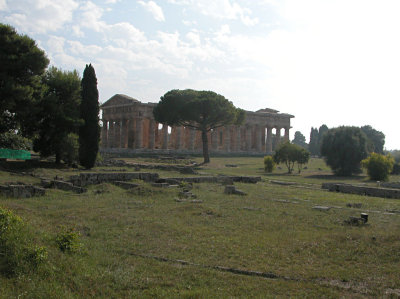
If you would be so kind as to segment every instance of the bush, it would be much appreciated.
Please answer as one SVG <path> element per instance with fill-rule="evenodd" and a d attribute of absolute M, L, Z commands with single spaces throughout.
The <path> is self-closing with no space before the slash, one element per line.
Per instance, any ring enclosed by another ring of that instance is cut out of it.
<path fill-rule="evenodd" d="M 62 142 L 62 146 L 61 159 L 68 165 L 72 165 L 78 161 L 78 154 L 79 150 L 78 135 L 73 133 L 70 133 L 64 138 Z"/>
<path fill-rule="evenodd" d="M 400 164 L 397 163 L 393 165 L 393 169 L 391 173 L 391 174 L 395 175 L 399 175 L 400 173 Z"/>
<path fill-rule="evenodd" d="M 301 147 L 295 144 L 289 142 L 285 142 L 280 145 L 275 152 L 273 159 L 275 163 L 285 163 L 288 170 L 288 173 L 292 173 L 295 164 L 297 161 L 299 168 L 299 172 L 300 174 L 300 169 L 302 165 L 308 162 L 310 155 L 308 151 Z"/>
<path fill-rule="evenodd" d="M 386 156 L 379 154 L 375 153 L 371 153 L 371 155 L 366 159 L 362 161 L 362 166 L 367 169 L 368 176 L 369 176 L 371 180 L 382 181 L 383 181 L 387 180 L 389 175 L 391 172 L 393 168 L 394 163 L 394 159 L 390 156 Z"/>
<path fill-rule="evenodd" d="M 361 172 L 361 161 L 368 157 L 368 148 L 367 150 L 368 140 L 366 136 L 358 127 L 347 127 L 343 126 L 337 128 L 331 129 L 324 134 L 321 146 L 321 154 L 324 158 L 326 163 L 336 175 L 343 176 L 351 176 L 352 174 Z"/>
<path fill-rule="evenodd" d="M 21 218 L 15 215 L 10 211 L 0 208 L 0 273 L 9 276 L 20 273 L 26 273 L 32 270 L 36 270 L 39 266 L 47 260 L 47 251 L 45 247 L 32 246 L 32 241 Z"/>
<path fill-rule="evenodd" d="M 0 134 L 0 148 L 10 149 L 19 150 L 30 150 L 31 148 L 31 143 L 29 139 L 25 138 L 18 134 L 8 132 L 6 133 Z"/>
<path fill-rule="evenodd" d="M 74 229 L 66 229 L 64 228 L 61 232 L 57 234 L 56 239 L 56 243 L 61 251 L 64 252 L 71 253 L 75 253 L 80 252 L 83 246 L 81 242 L 80 241 L 80 233 L 75 231 Z"/>
<path fill-rule="evenodd" d="M 265 172 L 270 173 L 274 171 L 276 165 L 274 161 L 272 156 L 265 156 L 264 159 L 264 168 Z"/>

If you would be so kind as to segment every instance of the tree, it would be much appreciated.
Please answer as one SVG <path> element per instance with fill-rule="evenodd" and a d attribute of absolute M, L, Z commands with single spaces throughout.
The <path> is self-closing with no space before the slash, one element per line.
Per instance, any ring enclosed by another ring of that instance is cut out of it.
<path fill-rule="evenodd" d="M 85 67 L 81 84 L 81 89 L 82 99 L 80 107 L 80 118 L 83 119 L 84 123 L 79 129 L 79 160 L 81 165 L 88 169 L 94 166 L 99 148 L 100 131 L 99 120 L 99 108 L 97 82 L 95 71 L 91 64 Z"/>
<path fill-rule="evenodd" d="M 381 154 L 383 154 L 383 149 L 385 142 L 385 135 L 381 132 L 376 130 L 369 125 L 364 126 L 360 128 L 365 134 L 369 140 L 369 151 Z"/>
<path fill-rule="evenodd" d="M 199 91 L 187 89 L 185 90 L 171 90 L 161 97 L 160 101 L 154 108 L 153 112 L 155 120 L 160 123 L 166 124 L 170 126 L 184 126 L 192 128 L 201 132 L 202 136 L 203 151 L 204 163 L 209 163 L 210 159 L 208 149 L 208 142 L 207 133 L 213 129 L 232 124 L 240 125 L 244 120 L 245 114 L 243 110 L 237 108 L 223 96 L 211 91 Z"/>
<path fill-rule="evenodd" d="M 313 128 L 313 126 L 311 129 L 309 146 L 309 150 L 311 154 L 311 155 L 315 156 L 319 155 L 319 134 L 317 128 Z"/>
<path fill-rule="evenodd" d="M 322 143 L 323 138 L 325 134 L 329 129 L 325 124 L 324 124 L 320 126 L 318 132 L 318 156 L 321 156 L 321 151 L 320 151 Z"/>
<path fill-rule="evenodd" d="M 332 129 L 326 132 L 322 142 L 321 153 L 328 165 L 336 175 L 343 176 L 350 176 L 355 173 L 359 173 L 361 171 L 360 166 L 360 162 L 368 156 L 368 150 L 367 146 L 368 142 L 367 138 L 360 128 L 356 127 L 349 127 L 344 126 Z"/>
<path fill-rule="evenodd" d="M 292 143 L 300 146 L 304 148 L 307 148 L 308 146 L 306 142 L 306 138 L 305 137 L 300 131 L 296 131 Z"/>
<path fill-rule="evenodd" d="M 296 162 L 302 165 L 308 162 L 309 156 L 309 152 L 301 147 L 297 145 L 293 144 L 289 142 L 284 142 L 286 143 L 281 144 L 275 152 L 273 158 L 276 163 L 283 163 L 286 165 L 289 174 L 293 172 L 294 166 Z"/>
<path fill-rule="evenodd" d="M 264 159 L 264 168 L 265 172 L 269 173 L 273 172 L 273 171 L 275 168 L 275 164 L 274 160 L 272 156 L 265 156 Z"/>
<path fill-rule="evenodd" d="M 308 163 L 310 156 L 310 152 L 307 150 L 303 148 L 301 148 L 301 149 L 297 151 L 297 157 L 296 159 L 298 167 L 298 173 L 301 173 L 301 170 L 303 165 Z"/>
<path fill-rule="evenodd" d="M 373 152 L 368 158 L 362 161 L 362 166 L 367 169 L 368 176 L 369 176 L 371 180 L 380 181 L 384 181 L 388 179 L 388 177 L 392 170 L 394 165 L 394 158 L 389 155 L 387 156 L 376 153 Z"/>
<path fill-rule="evenodd" d="M 44 51 L 38 48 L 34 40 L 25 35 L 21 35 L 16 32 L 14 28 L 8 25 L 0 24 L 0 126 L 0 133 L 8 132 L 17 130 L 25 136 L 31 136 L 34 132 L 35 126 L 36 104 L 40 98 L 43 91 L 43 87 L 41 83 L 41 77 L 48 65 L 49 61 L 46 56 Z"/>
<path fill-rule="evenodd" d="M 63 71 L 52 66 L 43 77 L 43 81 L 46 85 L 46 90 L 43 98 L 40 103 L 41 109 L 39 113 L 39 136 L 34 142 L 34 150 L 40 152 L 41 156 L 45 157 L 56 154 L 56 163 L 60 163 L 63 149 L 63 144 L 69 133 L 76 133 L 81 122 L 79 118 L 79 109 L 77 109 L 80 105 L 81 100 L 80 93 L 80 87 L 81 81 L 77 71 Z"/>

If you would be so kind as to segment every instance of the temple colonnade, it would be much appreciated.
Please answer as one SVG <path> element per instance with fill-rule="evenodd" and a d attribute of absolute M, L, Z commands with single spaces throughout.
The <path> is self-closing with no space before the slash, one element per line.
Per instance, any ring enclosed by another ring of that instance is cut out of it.
<path fill-rule="evenodd" d="M 101 150 L 114 149 L 123 149 L 156 151 L 171 150 L 190 152 L 201 152 L 202 148 L 201 132 L 188 127 L 171 127 L 155 122 L 152 112 L 155 103 L 143 103 L 124 95 L 115 95 L 101 106 L 102 114 Z M 264 153 L 272 152 L 277 145 L 284 140 L 289 140 L 290 120 L 294 116 L 287 114 L 283 114 L 271 109 L 263 109 L 256 112 L 246 111 L 246 119 L 244 124 L 240 126 L 233 125 L 217 128 L 208 132 L 208 144 L 210 152 L 223 152 L 228 153 L 241 152 Z"/>

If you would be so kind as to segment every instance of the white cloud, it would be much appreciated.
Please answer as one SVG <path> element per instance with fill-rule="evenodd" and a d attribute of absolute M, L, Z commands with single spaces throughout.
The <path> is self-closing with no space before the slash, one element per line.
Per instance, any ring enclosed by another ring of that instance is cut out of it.
<path fill-rule="evenodd" d="M 121 0 L 106 0 L 105 3 L 108 4 L 114 4 L 120 1 Z"/>
<path fill-rule="evenodd" d="M 219 19 L 236 20 L 240 20 L 244 25 L 249 26 L 254 26 L 259 22 L 258 18 L 252 18 L 251 16 L 252 12 L 251 9 L 244 7 L 237 2 L 239 1 L 225 0 L 168 0 L 168 2 L 173 4 L 180 5 L 184 5 L 191 6 L 195 10 L 197 10 L 204 15 L 210 17 Z"/>
<path fill-rule="evenodd" d="M 50 1 L 44 0 L 13 0 L 8 2 L 8 9 L 14 12 L 4 18 L 6 22 L 13 24 L 23 31 L 31 33 L 44 33 L 56 31 L 72 20 L 73 13 L 79 6 L 75 0 L 54 0 Z M 3 3 L 4 5 L 4 0 L 0 0 L 0 8 Z"/>
<path fill-rule="evenodd" d="M 7 10 L 7 5 L 6 0 L 0 0 L 0 11 L 5 10 Z"/>
<path fill-rule="evenodd" d="M 159 6 L 153 1 L 149 1 L 147 2 L 143 1 L 139 1 L 137 2 L 141 5 L 148 11 L 152 14 L 155 20 L 160 22 L 165 21 L 165 19 L 162 8 Z"/>

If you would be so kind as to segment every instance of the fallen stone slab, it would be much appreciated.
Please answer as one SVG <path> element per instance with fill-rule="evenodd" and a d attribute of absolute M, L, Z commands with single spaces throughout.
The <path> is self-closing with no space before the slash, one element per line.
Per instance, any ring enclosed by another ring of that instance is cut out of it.
<path fill-rule="evenodd" d="M 400 199 L 400 189 L 388 188 L 377 187 L 365 186 L 355 185 L 339 183 L 323 183 L 322 186 L 323 189 L 326 189 L 332 192 L 337 192 L 353 194 L 369 196 L 387 198 Z"/>
<path fill-rule="evenodd" d="M 7 197 L 20 198 L 27 198 L 39 196 L 44 196 L 45 194 L 45 189 L 43 188 L 31 185 L 24 185 L 20 184 L 16 185 L 11 184 L 9 185 L 0 185 L 0 194 L 1 194 Z"/>
<path fill-rule="evenodd" d="M 332 207 L 324 206 L 314 206 L 313 209 L 323 211 L 329 211 L 331 208 Z"/>
<path fill-rule="evenodd" d="M 226 185 L 224 191 L 225 194 L 231 194 L 242 195 L 246 195 L 246 193 L 240 190 L 236 189 L 237 188 L 233 185 Z"/>
<path fill-rule="evenodd" d="M 142 180 L 148 182 L 155 182 L 159 177 L 158 173 L 129 172 L 102 172 L 98 173 L 82 173 L 78 175 L 71 176 L 69 180 L 73 185 L 80 186 L 85 186 L 94 184 L 98 184 L 106 182 L 125 181 L 129 181 L 135 179 Z"/>
<path fill-rule="evenodd" d="M 270 183 L 275 184 L 288 186 L 292 185 L 296 185 L 298 183 L 293 182 L 283 181 L 274 180 L 270 180 Z"/>
<path fill-rule="evenodd" d="M 52 180 L 54 181 L 50 181 L 50 183 L 51 187 L 65 191 L 71 191 L 80 194 L 88 191 L 87 190 L 87 189 L 82 187 L 76 186 L 69 182 L 58 180 Z"/>
<path fill-rule="evenodd" d="M 165 182 L 166 183 L 152 183 L 152 186 L 155 187 L 162 188 L 166 188 L 170 186 L 169 184 Z"/>
<path fill-rule="evenodd" d="M 136 188 L 140 186 L 139 184 L 133 183 L 122 181 L 116 181 L 114 182 L 113 183 L 113 184 L 124 189 L 130 190 L 131 189 Z"/>

